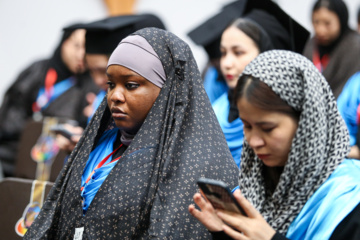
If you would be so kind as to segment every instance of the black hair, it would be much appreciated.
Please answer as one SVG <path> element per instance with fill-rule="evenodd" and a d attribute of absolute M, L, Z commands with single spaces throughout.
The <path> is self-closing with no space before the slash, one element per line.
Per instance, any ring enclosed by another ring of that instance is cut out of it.
<path fill-rule="evenodd" d="M 261 35 L 260 34 L 260 30 L 258 25 L 252 21 L 242 18 L 238 18 L 240 19 L 236 19 L 230 26 L 234 26 L 238 28 L 238 29 L 242 31 L 254 41 L 258 47 L 259 49 L 259 44 Z"/>
<path fill-rule="evenodd" d="M 246 18 L 239 18 L 235 20 L 226 28 L 232 27 L 232 26 L 237 28 L 243 32 L 254 41 L 254 42 L 258 48 L 260 53 L 265 51 L 268 50 L 273 49 L 273 46 L 270 38 L 264 29 L 258 24 L 254 21 L 250 19 Z"/>
<path fill-rule="evenodd" d="M 234 104 L 236 104 L 240 98 L 244 97 L 252 104 L 261 109 L 269 111 L 274 111 L 283 113 L 297 120 L 299 119 L 300 113 L 293 108 L 286 102 L 279 97 L 271 88 L 259 79 L 251 76 L 252 75 L 248 75 L 242 74 L 239 79 L 235 89 Z"/>
<path fill-rule="evenodd" d="M 342 34 L 347 30 L 349 29 L 348 22 L 349 16 L 348 9 L 346 5 L 343 0 L 320 0 L 316 1 L 313 7 L 312 12 L 313 13 L 321 8 L 325 8 L 335 13 L 338 17 L 340 22 L 341 28 L 341 34 Z"/>

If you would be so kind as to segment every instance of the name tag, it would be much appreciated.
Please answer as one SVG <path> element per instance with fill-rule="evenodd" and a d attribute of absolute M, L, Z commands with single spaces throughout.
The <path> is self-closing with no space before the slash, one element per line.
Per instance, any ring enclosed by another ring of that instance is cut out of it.
<path fill-rule="evenodd" d="M 83 237 L 84 227 L 80 227 L 82 228 L 77 228 L 75 229 L 74 240 L 82 240 Z"/>

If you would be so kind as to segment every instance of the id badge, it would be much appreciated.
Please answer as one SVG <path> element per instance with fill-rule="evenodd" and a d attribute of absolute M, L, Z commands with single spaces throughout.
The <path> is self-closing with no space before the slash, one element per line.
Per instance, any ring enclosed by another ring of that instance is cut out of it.
<path fill-rule="evenodd" d="M 74 240 L 82 240 L 83 238 L 84 227 L 80 227 L 82 228 L 75 228 Z"/>

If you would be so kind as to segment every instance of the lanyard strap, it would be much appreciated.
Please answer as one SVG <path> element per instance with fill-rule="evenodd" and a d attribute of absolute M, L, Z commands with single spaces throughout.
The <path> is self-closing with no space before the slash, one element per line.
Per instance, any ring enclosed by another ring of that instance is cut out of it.
<path fill-rule="evenodd" d="M 45 79 L 44 88 L 44 95 L 46 103 L 50 101 L 51 96 L 53 92 L 54 86 L 57 80 L 57 73 L 54 68 L 50 68 L 47 72 Z M 33 103 L 32 108 L 33 112 L 37 112 L 40 111 L 42 106 L 40 106 L 39 101 L 39 99 L 38 99 Z M 43 104 L 44 106 L 44 103 Z"/>
<path fill-rule="evenodd" d="M 86 181 L 85 182 L 86 185 L 92 177 L 95 172 L 95 170 L 96 170 L 102 167 L 109 158 L 118 150 L 124 145 L 122 144 L 111 153 L 104 158 L 94 169 L 90 174 Z M 106 164 L 107 165 L 113 162 L 118 161 L 121 157 L 121 156 L 117 158 L 112 160 L 112 161 Z M 83 187 L 85 186 L 81 187 L 81 191 L 85 188 Z"/>
<path fill-rule="evenodd" d="M 317 69 L 322 73 L 325 68 L 326 68 L 329 61 L 329 55 L 327 54 L 325 54 L 320 60 L 320 56 L 318 51 L 316 49 L 313 54 L 313 62 Z"/>

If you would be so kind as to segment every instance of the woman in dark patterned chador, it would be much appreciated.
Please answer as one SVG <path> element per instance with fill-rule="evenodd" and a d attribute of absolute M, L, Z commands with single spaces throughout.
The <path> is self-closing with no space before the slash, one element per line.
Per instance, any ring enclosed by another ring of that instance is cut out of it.
<path fill-rule="evenodd" d="M 188 45 L 172 33 L 155 28 L 145 28 L 123 39 L 110 57 L 107 70 L 109 89 L 105 98 L 86 129 L 84 134 L 75 148 L 52 189 L 40 213 L 26 234 L 24 239 L 73 239 L 75 235 L 78 239 L 209 239 L 210 235 L 206 229 L 188 213 L 187 207 L 192 201 L 192 196 L 197 190 L 196 180 L 201 177 L 207 177 L 223 180 L 233 187 L 237 185 L 238 170 L 228 149 L 226 142 L 203 87 L 199 70 Z"/>
<path fill-rule="evenodd" d="M 239 178 L 239 189 L 234 192 L 235 197 L 247 214 L 247 217 L 228 212 L 216 211 L 198 193 L 194 195 L 194 201 L 201 208 L 201 212 L 195 209 L 191 204 L 189 208 L 190 212 L 212 232 L 215 239 L 360 239 L 360 162 L 353 159 L 346 159 L 349 149 L 349 140 L 347 128 L 337 109 L 335 98 L 326 80 L 310 61 L 296 53 L 283 50 L 272 50 L 261 54 L 246 66 L 236 86 L 235 97 L 240 117 L 244 124 L 245 138 Z M 224 222 L 233 227 L 227 226 Z"/>

